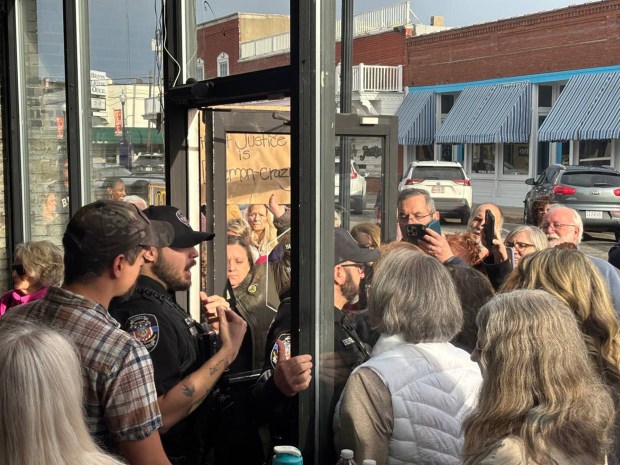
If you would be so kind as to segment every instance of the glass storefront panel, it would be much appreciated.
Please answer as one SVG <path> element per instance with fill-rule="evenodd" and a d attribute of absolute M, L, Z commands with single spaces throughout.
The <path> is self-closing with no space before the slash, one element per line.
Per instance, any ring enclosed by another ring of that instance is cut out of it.
<path fill-rule="evenodd" d="M 115 0 L 111 2 L 89 1 L 90 91 L 91 150 L 87 162 L 90 167 L 91 187 L 90 197 L 87 201 L 103 198 L 122 198 L 126 196 L 137 196 L 148 204 L 165 204 L 164 144 L 163 129 L 163 92 L 161 4 L 140 0 Z"/>
<path fill-rule="evenodd" d="M 6 221 L 5 184 L 3 181 L 0 185 L 0 291 L 4 292 L 10 288 L 12 284 L 8 271 L 7 254 L 6 246 L 7 232 Z M 5 150 L 4 131 L 0 131 L 0 153 L 4 155 L 0 158 L 0 179 L 5 179 L 5 167 L 4 160 L 6 159 Z M 0 102 L 0 127 L 4 128 L 4 102 Z M 0 73 L 0 95 L 4 95 L 4 73 Z M 0 62 L 5 63 L 5 47 L 3 43 L 0 47 Z M 0 13 L 0 30 L 5 37 L 4 28 L 3 13 Z"/>
<path fill-rule="evenodd" d="M 441 161 L 453 161 L 453 145 L 443 144 L 440 146 L 441 154 Z"/>
<path fill-rule="evenodd" d="M 64 39 L 63 38 L 63 0 L 27 0 L 23 10 L 23 29 L 24 71 L 25 75 L 23 80 L 25 96 L 24 123 L 25 130 L 23 170 L 29 175 L 23 178 L 24 205 L 29 211 L 27 229 L 31 240 L 48 240 L 61 245 L 62 235 L 69 218 L 68 187 L 65 116 L 66 112 Z"/>
<path fill-rule="evenodd" d="M 496 148 L 495 144 L 472 144 L 472 173 L 491 174 L 495 173 Z"/>
<path fill-rule="evenodd" d="M 611 140 L 589 140 L 587 141 L 579 141 L 579 165 L 599 166 L 604 165 L 611 165 Z"/>
<path fill-rule="evenodd" d="M 350 218 L 349 229 L 357 224 L 370 222 L 380 224 L 382 177 L 382 162 L 384 154 L 383 137 L 352 136 L 336 138 L 335 161 L 335 189 L 336 211 L 342 212 L 342 203 L 339 196 L 340 185 L 344 183 L 340 175 L 340 162 L 341 146 L 348 142 L 350 147 L 351 167 L 349 178 L 349 190 Z"/>
<path fill-rule="evenodd" d="M 503 169 L 502 173 L 505 175 L 528 175 L 529 169 L 529 144 L 504 144 L 503 151 Z"/>

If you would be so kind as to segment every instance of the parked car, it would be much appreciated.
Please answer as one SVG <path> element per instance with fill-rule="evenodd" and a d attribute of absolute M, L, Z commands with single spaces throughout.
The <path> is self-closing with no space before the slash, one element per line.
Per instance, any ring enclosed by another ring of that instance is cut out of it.
<path fill-rule="evenodd" d="M 459 218 L 462 224 L 466 224 L 471 213 L 472 199 L 472 189 L 470 179 L 465 173 L 459 162 L 433 161 L 413 161 L 408 167 L 398 187 L 399 192 L 412 188 L 418 188 L 429 192 L 435 203 L 437 209 L 443 218 Z"/>
<path fill-rule="evenodd" d="M 566 166 L 554 164 L 545 169 L 536 179 L 530 177 L 524 182 L 532 187 L 524 199 L 524 220 L 526 224 L 533 223 L 534 213 L 532 209 L 534 201 L 542 197 L 551 197 L 557 202 L 578 211 L 584 223 L 584 230 L 599 231 L 620 231 L 620 173 L 611 167 L 597 166 L 578 166 L 572 165 Z"/>
<path fill-rule="evenodd" d="M 152 154 L 145 154 L 139 155 L 133 164 L 133 168 L 132 170 L 134 174 L 155 173 L 164 173 L 165 165 L 164 154 L 154 153 Z"/>
<path fill-rule="evenodd" d="M 96 164 L 93 166 L 94 178 L 98 179 L 102 178 L 115 177 L 131 176 L 132 172 L 126 168 L 120 165 L 116 164 Z"/>
<path fill-rule="evenodd" d="M 353 212 L 357 214 L 362 214 L 366 206 L 367 191 L 366 186 L 366 173 L 362 173 L 356 162 L 352 160 L 351 162 L 350 181 L 350 207 Z M 335 197 L 338 202 L 339 197 L 340 177 L 340 164 L 339 160 L 336 160 L 335 171 Z"/>

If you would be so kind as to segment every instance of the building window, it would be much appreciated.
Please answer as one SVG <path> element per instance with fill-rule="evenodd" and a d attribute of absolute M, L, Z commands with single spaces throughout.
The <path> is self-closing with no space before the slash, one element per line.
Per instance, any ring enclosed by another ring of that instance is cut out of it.
<path fill-rule="evenodd" d="M 197 60 L 197 79 L 200 80 L 204 80 L 205 78 L 205 63 L 203 59 L 199 58 Z"/>
<path fill-rule="evenodd" d="M 223 52 L 221 53 L 220 53 L 217 59 L 217 76 L 220 77 L 228 76 L 229 74 L 229 56 L 227 53 Z"/>
<path fill-rule="evenodd" d="M 433 145 L 424 145 L 420 146 L 415 146 L 415 161 L 432 161 L 434 158 L 433 149 Z"/>
<path fill-rule="evenodd" d="M 443 144 L 441 145 L 440 146 L 440 160 L 443 161 L 453 161 L 453 146 L 449 144 Z"/>
<path fill-rule="evenodd" d="M 537 168 L 536 175 L 540 174 L 549 166 L 550 144 L 549 142 L 540 142 L 539 140 L 537 148 Z M 548 115 L 539 115 L 538 120 L 538 128 L 540 128 Z"/>
<path fill-rule="evenodd" d="M 503 159 L 503 169 L 502 173 L 505 175 L 528 175 L 529 171 L 529 144 L 525 143 L 523 144 L 504 144 Z"/>
<path fill-rule="evenodd" d="M 538 85 L 538 107 L 551 107 L 553 99 L 553 85 Z"/>
<path fill-rule="evenodd" d="M 611 159 L 611 140 L 587 140 L 585 141 L 579 141 L 579 165 L 599 166 L 604 165 L 610 165 Z"/>
<path fill-rule="evenodd" d="M 472 172 L 484 174 L 494 174 L 495 170 L 496 148 L 495 144 L 472 144 Z"/>

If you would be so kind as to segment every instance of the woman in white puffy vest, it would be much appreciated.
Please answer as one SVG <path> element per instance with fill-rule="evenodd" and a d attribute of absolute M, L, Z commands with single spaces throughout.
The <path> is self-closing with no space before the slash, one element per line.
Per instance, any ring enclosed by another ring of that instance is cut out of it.
<path fill-rule="evenodd" d="M 449 272 L 435 258 L 413 250 L 398 248 L 384 255 L 376 266 L 369 302 L 369 311 L 373 325 L 381 334 L 370 359 L 351 374 L 343 393 L 334 418 L 337 447 L 353 449 L 357 459 L 374 459 L 380 464 L 459 464 L 463 445 L 462 420 L 473 408 L 482 379 L 478 366 L 471 361 L 468 353 L 454 346 L 449 342 L 460 330 L 463 320 L 459 299 Z"/>

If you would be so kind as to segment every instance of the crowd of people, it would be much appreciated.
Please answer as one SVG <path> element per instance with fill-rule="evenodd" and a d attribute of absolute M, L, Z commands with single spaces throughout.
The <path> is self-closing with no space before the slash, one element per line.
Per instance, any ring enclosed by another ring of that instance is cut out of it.
<path fill-rule="evenodd" d="M 382 244 L 380 225 L 361 222 L 348 231 L 334 224 L 333 309 L 323 314 L 333 321 L 333 349 L 317 354 L 294 354 L 292 321 L 299 308 L 292 299 L 291 211 L 272 196 L 267 203 L 228 210 L 226 287 L 211 297 L 201 292 L 202 318 L 196 322 L 175 299 L 175 292 L 189 290 L 201 243 L 213 239 L 213 233 L 193 230 L 183 212 L 172 206 L 150 206 L 128 200 L 120 183 L 107 186 L 110 198 L 85 205 L 68 221 L 61 248 L 47 241 L 19 244 L 14 252 L 13 288 L 0 298 L 0 451 L 1 463 L 32 464 L 125 463 L 147 465 L 265 464 L 274 445 L 298 445 L 296 396 L 316 381 L 319 390 L 329 395 L 329 460 L 335 463 L 340 449 L 353 449 L 356 458 L 384 464 L 617 464 L 620 453 L 620 279 L 614 265 L 579 251 L 584 228 L 578 212 L 552 202 L 535 207 L 537 226 L 518 226 L 504 236 L 504 218 L 500 207 L 489 202 L 475 207 L 464 233 L 442 234 L 435 226 L 441 219 L 431 196 L 421 188 L 400 192 L 397 208 L 401 240 Z"/>

